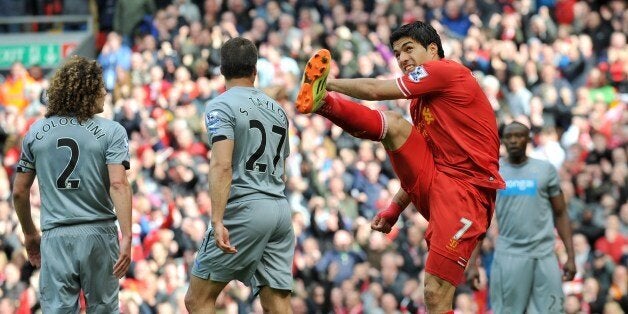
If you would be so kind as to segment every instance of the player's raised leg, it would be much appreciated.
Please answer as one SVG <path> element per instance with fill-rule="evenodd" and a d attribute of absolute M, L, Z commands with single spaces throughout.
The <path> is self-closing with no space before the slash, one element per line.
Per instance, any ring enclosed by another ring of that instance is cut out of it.
<path fill-rule="evenodd" d="M 412 129 L 412 125 L 399 114 L 394 112 L 385 112 L 371 109 L 358 103 L 354 102 L 336 94 L 327 93 L 326 88 L 327 78 L 333 62 L 329 51 L 322 48 L 313 55 L 305 66 L 301 86 L 295 103 L 297 110 L 301 113 L 316 113 L 325 117 L 355 137 L 377 141 L 381 141 L 388 150 L 395 150 L 404 144 Z"/>

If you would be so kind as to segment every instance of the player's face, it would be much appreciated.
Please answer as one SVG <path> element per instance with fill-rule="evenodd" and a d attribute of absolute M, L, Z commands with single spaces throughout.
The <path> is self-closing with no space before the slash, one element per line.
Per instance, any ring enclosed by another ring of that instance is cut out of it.
<path fill-rule="evenodd" d="M 436 44 L 429 44 L 428 47 L 424 47 L 419 43 L 410 37 L 403 37 L 393 43 L 393 50 L 400 69 L 406 74 L 410 73 L 412 71 L 418 66 L 427 61 L 438 59 L 437 47 Z"/>
<path fill-rule="evenodd" d="M 513 125 L 505 128 L 503 133 L 502 140 L 510 157 L 520 157 L 525 155 L 526 149 L 528 143 L 529 135 L 527 129 L 521 126 Z"/>

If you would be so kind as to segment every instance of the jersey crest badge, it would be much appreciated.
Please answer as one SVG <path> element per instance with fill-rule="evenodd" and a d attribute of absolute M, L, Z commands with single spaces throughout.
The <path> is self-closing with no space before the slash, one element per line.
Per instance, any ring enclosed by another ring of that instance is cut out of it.
<path fill-rule="evenodd" d="M 408 74 L 408 78 L 412 81 L 416 83 L 417 83 L 422 79 L 428 76 L 428 74 L 424 67 L 422 66 L 417 66 L 415 69 Z"/>
<path fill-rule="evenodd" d="M 452 238 L 449 241 L 449 242 L 446 247 L 449 250 L 455 252 L 459 243 L 460 242 L 456 239 Z"/>
<path fill-rule="evenodd" d="M 435 119 L 434 115 L 431 112 L 429 108 L 430 107 L 425 107 L 424 109 L 423 107 L 422 115 L 423 119 L 427 125 L 430 125 Z"/>

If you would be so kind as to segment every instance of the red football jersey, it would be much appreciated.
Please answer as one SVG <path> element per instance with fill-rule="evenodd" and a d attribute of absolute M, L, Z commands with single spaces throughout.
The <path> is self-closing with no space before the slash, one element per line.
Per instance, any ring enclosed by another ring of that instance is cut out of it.
<path fill-rule="evenodd" d="M 486 96 L 469 69 L 460 64 L 450 60 L 428 61 L 407 75 L 397 78 L 397 85 L 405 96 L 412 101 L 410 108 L 413 123 L 425 138 L 433 153 L 435 164 L 438 170 L 458 178 L 466 180 L 477 186 L 499 189 L 505 188 L 505 184 L 498 171 L 499 148 L 500 144 L 497 131 L 496 119 Z"/>

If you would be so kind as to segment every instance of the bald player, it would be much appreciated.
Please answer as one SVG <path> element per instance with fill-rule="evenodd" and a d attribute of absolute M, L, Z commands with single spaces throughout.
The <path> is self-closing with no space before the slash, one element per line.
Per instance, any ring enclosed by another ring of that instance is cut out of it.
<path fill-rule="evenodd" d="M 500 160 L 500 173 L 506 182 L 506 189 L 498 191 L 496 203 L 496 216 L 499 233 L 497 240 L 490 281 L 490 294 L 491 306 L 495 313 L 563 313 L 564 295 L 562 289 L 562 280 L 572 280 L 576 272 L 570 224 L 563 194 L 560 189 L 559 180 L 556 169 L 549 162 L 528 157 L 526 151 L 530 138 L 530 131 L 527 126 L 518 122 L 513 122 L 503 128 L 502 141 L 506 148 L 508 156 Z M 555 239 L 554 227 L 565 245 L 568 258 L 563 266 L 562 277 L 559 267 L 559 262 L 554 251 Z M 474 262 L 470 262 L 467 278 L 471 286 L 476 286 L 478 273 Z"/>

